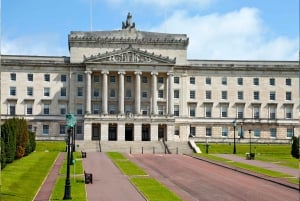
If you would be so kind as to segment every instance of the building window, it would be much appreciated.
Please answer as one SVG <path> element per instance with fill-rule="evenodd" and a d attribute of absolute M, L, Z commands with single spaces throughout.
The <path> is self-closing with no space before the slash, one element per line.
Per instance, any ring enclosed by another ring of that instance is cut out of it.
<path fill-rule="evenodd" d="M 196 127 L 194 127 L 190 126 L 190 137 L 195 137 L 196 135 Z"/>
<path fill-rule="evenodd" d="M 10 80 L 12 81 L 16 81 L 16 73 L 10 73 Z"/>
<path fill-rule="evenodd" d="M 59 105 L 60 110 L 60 114 L 63 115 L 67 114 L 66 113 L 66 105 Z"/>
<path fill-rule="evenodd" d="M 148 78 L 144 76 L 142 78 L 142 83 L 148 83 Z"/>
<path fill-rule="evenodd" d="M 11 115 L 15 115 L 16 113 L 16 105 L 14 103 L 10 103 L 9 106 L 9 114 Z"/>
<path fill-rule="evenodd" d="M 99 98 L 100 94 L 100 92 L 99 88 L 94 88 L 93 91 L 93 97 L 98 98 Z"/>
<path fill-rule="evenodd" d="M 33 113 L 33 105 L 31 104 L 26 104 L 26 114 L 28 115 L 32 115 Z"/>
<path fill-rule="evenodd" d="M 158 98 L 164 98 L 164 91 L 162 90 L 158 90 Z"/>
<path fill-rule="evenodd" d="M 28 74 L 27 75 L 27 80 L 29 81 L 33 81 L 33 75 L 34 74 L 30 73 Z"/>
<path fill-rule="evenodd" d="M 276 119 L 276 106 L 269 106 L 269 118 L 273 120 Z"/>
<path fill-rule="evenodd" d="M 222 137 L 227 137 L 228 135 L 228 128 L 226 127 L 222 127 Z"/>
<path fill-rule="evenodd" d="M 77 90 L 77 95 L 78 97 L 82 97 L 83 95 L 83 88 L 82 87 L 78 87 Z"/>
<path fill-rule="evenodd" d="M 82 134 L 82 129 L 83 131 L 82 126 L 82 125 L 76 125 L 76 134 Z"/>
<path fill-rule="evenodd" d="M 60 92 L 61 97 L 66 97 L 67 90 L 66 87 L 62 87 L 61 90 L 61 94 Z"/>
<path fill-rule="evenodd" d="M 190 84 L 195 84 L 195 77 L 190 77 Z"/>
<path fill-rule="evenodd" d="M 291 138 L 293 135 L 293 128 L 287 128 L 286 137 Z"/>
<path fill-rule="evenodd" d="M 132 112 L 132 105 L 130 105 L 126 104 L 125 107 L 125 113 L 127 114 Z"/>
<path fill-rule="evenodd" d="M 221 82 L 222 85 L 227 85 L 227 78 L 226 77 L 222 77 Z"/>
<path fill-rule="evenodd" d="M 211 137 L 212 135 L 212 128 L 210 127 L 206 127 L 206 135 L 207 137 Z"/>
<path fill-rule="evenodd" d="M 109 106 L 109 114 L 115 114 L 116 112 L 116 106 L 112 104 L 110 105 Z"/>
<path fill-rule="evenodd" d="M 142 116 L 143 115 L 147 115 L 148 113 L 148 109 L 147 105 L 141 105 Z"/>
<path fill-rule="evenodd" d="M 292 111 L 293 111 L 292 106 L 285 106 L 285 118 L 288 119 L 292 119 L 293 118 Z"/>
<path fill-rule="evenodd" d="M 33 87 L 27 87 L 27 96 L 33 96 Z"/>
<path fill-rule="evenodd" d="M 237 107 L 237 118 L 240 119 L 244 118 L 244 114 L 243 116 L 244 112 L 244 106 L 240 105 L 238 106 Z"/>
<path fill-rule="evenodd" d="M 228 116 L 228 106 L 226 105 L 222 105 L 221 108 L 221 117 L 223 118 Z"/>
<path fill-rule="evenodd" d="M 50 107 L 50 105 L 48 104 L 44 104 L 43 107 L 43 114 L 45 115 L 49 115 Z"/>
<path fill-rule="evenodd" d="M 270 94 L 270 100 L 276 100 L 276 92 L 275 91 L 271 91 Z"/>
<path fill-rule="evenodd" d="M 132 81 L 132 77 L 130 76 L 126 76 L 126 81 L 127 83 L 131 83 Z"/>
<path fill-rule="evenodd" d="M 115 83 L 116 81 L 116 77 L 114 76 L 110 76 L 110 83 Z"/>
<path fill-rule="evenodd" d="M 179 105 L 174 105 L 174 116 L 179 116 Z"/>
<path fill-rule="evenodd" d="M 92 107 L 93 114 L 99 114 L 100 112 L 100 108 L 99 104 L 93 104 Z"/>
<path fill-rule="evenodd" d="M 147 98 L 147 91 L 143 91 L 142 94 L 142 98 Z"/>
<path fill-rule="evenodd" d="M 260 96 L 259 91 L 254 91 L 253 94 L 253 99 L 255 100 L 259 100 L 260 98 Z"/>
<path fill-rule="evenodd" d="M 272 86 L 275 86 L 275 78 L 270 78 L 269 80 L 269 84 Z"/>
<path fill-rule="evenodd" d="M 50 95 L 50 88 L 49 87 L 45 87 L 44 90 L 44 95 L 45 97 L 49 97 Z"/>
<path fill-rule="evenodd" d="M 61 82 L 66 82 L 67 81 L 67 77 L 66 74 L 62 74 L 61 77 Z"/>
<path fill-rule="evenodd" d="M 100 76 L 98 75 L 93 75 L 93 82 L 98 83 L 100 82 Z"/>
<path fill-rule="evenodd" d="M 270 137 L 275 138 L 277 137 L 277 129 L 275 128 L 270 128 Z"/>
<path fill-rule="evenodd" d="M 83 74 L 77 74 L 77 82 L 83 82 Z"/>
<path fill-rule="evenodd" d="M 254 85 L 258 86 L 259 84 L 259 78 L 253 78 L 253 85 Z"/>
<path fill-rule="evenodd" d="M 196 105 L 190 105 L 189 108 L 189 113 L 190 117 L 195 117 L 196 115 Z"/>
<path fill-rule="evenodd" d="M 222 91 L 221 94 L 221 99 L 223 100 L 227 100 L 227 91 Z"/>
<path fill-rule="evenodd" d="M 158 105 L 158 114 L 160 115 L 164 115 L 164 106 L 162 105 Z"/>
<path fill-rule="evenodd" d="M 83 113 L 83 105 L 81 104 L 77 104 L 77 113 L 78 115 L 82 115 Z"/>
<path fill-rule="evenodd" d="M 10 96 L 16 96 L 16 87 L 10 87 Z"/>
<path fill-rule="evenodd" d="M 210 104 L 205 104 L 205 117 L 207 118 L 211 118 L 212 116 L 212 105 Z"/>
<path fill-rule="evenodd" d="M 44 74 L 44 81 L 46 82 L 50 82 L 50 74 Z"/>
<path fill-rule="evenodd" d="M 164 82 L 164 78 L 162 77 L 158 77 L 158 83 L 163 84 Z"/>
<path fill-rule="evenodd" d="M 239 85 L 243 85 L 243 78 L 237 78 L 237 84 Z"/>
<path fill-rule="evenodd" d="M 260 129 L 256 128 L 254 128 L 254 137 L 255 137 L 259 138 L 260 136 Z"/>
<path fill-rule="evenodd" d="M 206 85 L 211 85 L 211 78 L 210 77 L 206 77 L 206 80 L 205 81 Z"/>
<path fill-rule="evenodd" d="M 286 78 L 286 86 L 291 86 L 292 85 L 291 78 Z"/>
<path fill-rule="evenodd" d="M 131 89 L 127 89 L 126 92 L 125 97 L 127 98 L 131 98 L 132 96 Z"/>
<path fill-rule="evenodd" d="M 175 84 L 179 84 L 180 82 L 180 81 L 179 77 L 174 77 L 174 82 Z"/>
<path fill-rule="evenodd" d="M 179 90 L 174 90 L 174 98 L 179 98 L 180 97 L 179 92 Z"/>
<path fill-rule="evenodd" d="M 208 100 L 212 99 L 211 98 L 211 91 L 209 90 L 208 89 L 205 93 L 207 101 Z"/>
<path fill-rule="evenodd" d="M 292 92 L 286 92 L 286 100 L 291 101 L 292 99 Z"/>
<path fill-rule="evenodd" d="M 59 132 L 61 134 L 66 134 L 66 125 L 60 125 Z"/>
<path fill-rule="evenodd" d="M 253 118 L 255 119 L 259 119 L 260 117 L 260 106 L 256 105 L 257 106 L 253 106 Z"/>
<path fill-rule="evenodd" d="M 115 90 L 116 89 L 110 89 L 110 98 L 115 98 L 116 97 Z"/>
<path fill-rule="evenodd" d="M 43 125 L 43 133 L 44 135 L 48 135 L 49 133 L 49 125 Z"/>
<path fill-rule="evenodd" d="M 190 99 L 195 99 L 196 97 L 196 92 L 193 90 L 191 90 L 190 93 Z"/>
<path fill-rule="evenodd" d="M 180 135 L 179 128 L 177 127 L 175 127 L 174 131 L 174 135 L 180 136 L 178 135 Z"/>
<path fill-rule="evenodd" d="M 238 91 L 238 95 L 237 93 L 238 97 L 238 100 L 243 100 L 244 98 L 243 94 L 244 96 L 243 91 Z"/>

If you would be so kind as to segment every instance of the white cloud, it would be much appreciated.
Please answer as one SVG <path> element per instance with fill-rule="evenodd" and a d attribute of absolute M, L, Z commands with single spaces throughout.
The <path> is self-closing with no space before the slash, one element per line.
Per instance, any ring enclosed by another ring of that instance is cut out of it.
<path fill-rule="evenodd" d="M 27 36 L 23 36 L 16 38 L 12 39 L 6 38 L 8 37 L 3 37 L 1 41 L 1 54 L 26 55 L 30 55 L 51 56 L 67 56 L 69 55 L 67 45 L 63 48 L 60 43 L 59 45 L 59 37 L 52 34 L 45 34 L 43 35 Z"/>
<path fill-rule="evenodd" d="M 280 36 L 273 38 L 269 35 L 270 31 L 260 18 L 259 11 L 254 8 L 248 8 L 246 7 L 239 10 L 230 12 L 225 14 L 220 14 L 214 13 L 209 15 L 203 16 L 198 15 L 190 16 L 184 11 L 176 11 L 160 25 L 151 31 L 161 31 L 163 30 L 170 33 L 186 33 L 190 39 L 190 43 L 188 49 L 188 59 L 228 59 L 275 60 L 298 60 L 299 42 L 299 38 L 288 38 Z"/>

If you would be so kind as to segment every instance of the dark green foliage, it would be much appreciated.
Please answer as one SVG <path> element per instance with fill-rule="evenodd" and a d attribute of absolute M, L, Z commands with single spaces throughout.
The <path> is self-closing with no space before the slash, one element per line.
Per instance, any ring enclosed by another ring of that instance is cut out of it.
<path fill-rule="evenodd" d="M 10 163 L 14 161 L 15 157 L 16 150 L 16 146 L 17 126 L 17 121 L 14 117 L 13 119 L 8 119 L 3 125 L 1 130 L 2 134 L 2 140 L 4 141 L 5 145 L 5 149 L 6 163 Z"/>
<path fill-rule="evenodd" d="M 17 123 L 17 128 L 16 147 L 15 157 L 18 158 L 20 158 L 24 156 L 25 154 L 25 150 L 29 140 L 28 139 L 28 132 L 27 123 L 25 119 L 23 117 L 22 119 L 18 119 L 16 125 Z"/>
<path fill-rule="evenodd" d="M 295 158 L 299 159 L 299 138 L 294 136 L 293 135 L 292 141 L 293 139 L 291 150 L 291 155 Z"/>
<path fill-rule="evenodd" d="M 1 163 L 1 169 L 3 169 L 6 165 L 6 157 L 5 148 L 5 144 L 3 140 L 1 140 L 1 159 L 0 157 Z"/>
<path fill-rule="evenodd" d="M 35 135 L 35 133 L 30 131 L 28 133 L 29 138 L 25 151 L 25 155 L 28 155 L 35 150 L 36 146 Z"/>

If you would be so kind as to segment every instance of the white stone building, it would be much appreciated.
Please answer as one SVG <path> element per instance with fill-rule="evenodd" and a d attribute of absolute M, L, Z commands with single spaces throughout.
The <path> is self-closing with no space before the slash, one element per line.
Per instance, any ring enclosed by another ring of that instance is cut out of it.
<path fill-rule="evenodd" d="M 36 132 L 38 139 L 64 139 L 66 134 L 66 113 L 74 113 L 77 119 L 76 130 L 77 139 L 88 141 L 95 140 L 106 141 L 157 141 L 162 138 L 168 141 L 187 141 L 191 136 L 198 140 L 203 141 L 207 139 L 219 141 L 229 141 L 236 135 L 248 138 L 250 129 L 252 137 L 259 141 L 271 141 L 286 142 L 294 135 L 299 135 L 299 65 L 297 61 L 253 61 L 223 60 L 190 60 L 186 57 L 189 40 L 185 34 L 170 34 L 139 31 L 129 21 L 129 25 L 124 23 L 122 30 L 111 31 L 71 32 L 68 38 L 70 57 L 29 56 L 23 55 L 1 55 L 1 119 L 6 119 L 14 116 L 23 117 L 28 120 L 30 129 Z M 233 121 L 237 123 L 233 130 Z"/>

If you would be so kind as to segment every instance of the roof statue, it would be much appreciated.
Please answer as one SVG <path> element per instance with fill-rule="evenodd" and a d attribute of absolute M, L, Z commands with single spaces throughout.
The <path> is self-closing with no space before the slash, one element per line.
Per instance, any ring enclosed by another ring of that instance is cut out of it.
<path fill-rule="evenodd" d="M 123 20 L 122 25 L 122 29 L 130 29 L 135 28 L 135 24 L 134 21 L 131 25 L 131 20 L 132 16 L 130 12 L 128 12 L 127 18 L 125 22 Z"/>

